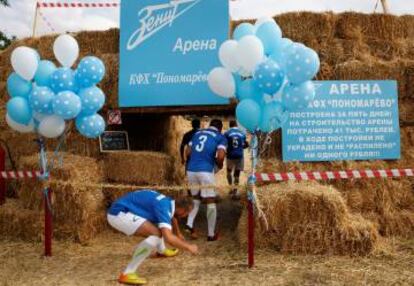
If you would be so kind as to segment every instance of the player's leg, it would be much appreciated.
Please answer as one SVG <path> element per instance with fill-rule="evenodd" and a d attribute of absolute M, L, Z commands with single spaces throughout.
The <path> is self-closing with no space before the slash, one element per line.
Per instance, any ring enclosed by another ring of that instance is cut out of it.
<path fill-rule="evenodd" d="M 186 229 L 191 232 L 191 237 L 193 238 L 197 238 L 197 236 L 194 230 L 194 221 L 198 213 L 200 206 L 201 203 L 200 198 L 200 192 L 199 188 L 195 187 L 191 187 L 192 185 L 196 186 L 201 184 L 200 183 L 198 179 L 197 173 L 193 172 L 187 172 L 188 176 L 188 182 L 190 186 L 190 190 L 193 200 L 193 207 L 187 218 Z"/>
<path fill-rule="evenodd" d="M 232 171 L 232 165 L 233 165 L 230 159 L 228 159 L 226 160 L 227 170 L 227 180 L 229 185 L 231 186 L 233 184 Z"/>
<path fill-rule="evenodd" d="M 139 285 L 146 284 L 147 281 L 136 273 L 137 269 L 147 257 L 151 254 L 153 250 L 159 247 L 162 242 L 160 231 L 153 225 L 143 218 L 130 213 L 120 212 L 117 216 L 108 215 L 108 221 L 111 226 L 129 236 L 134 235 L 145 236 L 146 238 L 138 244 L 134 252 L 131 260 L 119 277 L 118 282 L 133 285 Z"/>
<path fill-rule="evenodd" d="M 210 187 L 206 187 L 201 190 L 201 196 L 207 205 L 207 210 L 206 216 L 207 214 L 208 232 L 208 236 L 207 241 L 213 241 L 217 240 L 216 226 L 217 222 L 217 216 L 216 193 L 214 188 Z M 214 173 L 203 172 L 201 175 L 201 181 L 202 185 L 207 185 L 211 186 L 215 184 L 215 178 Z"/>

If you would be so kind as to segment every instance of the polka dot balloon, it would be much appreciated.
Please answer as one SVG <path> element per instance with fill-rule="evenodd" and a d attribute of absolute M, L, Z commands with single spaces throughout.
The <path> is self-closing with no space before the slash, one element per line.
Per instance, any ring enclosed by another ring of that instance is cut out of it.
<path fill-rule="evenodd" d="M 61 67 L 63 68 L 58 68 L 52 75 L 50 79 L 50 86 L 55 93 L 58 93 L 62 91 L 70 91 L 77 92 L 78 88 L 75 78 L 74 73 L 74 71 L 69 68 L 65 68 Z"/>
<path fill-rule="evenodd" d="M 287 85 L 284 89 L 282 96 L 282 103 L 284 107 L 288 110 L 292 111 L 301 109 L 306 108 L 311 101 L 314 100 L 316 92 L 315 87 L 312 81 L 307 81 L 299 85 Z"/>
<path fill-rule="evenodd" d="M 105 74 L 105 67 L 103 62 L 98 58 L 93 56 L 89 56 L 83 58 L 80 62 L 76 71 L 76 79 L 79 85 L 84 88 L 86 87 L 90 87 L 100 82 L 103 78 Z"/>
<path fill-rule="evenodd" d="M 81 110 L 81 106 L 82 107 L 80 98 L 74 93 L 70 91 L 64 91 L 57 94 L 52 103 L 53 110 L 55 114 L 62 117 L 63 119 L 68 120 L 76 118 L 79 114 Z"/>
<path fill-rule="evenodd" d="M 32 90 L 29 96 L 29 103 L 32 110 L 38 113 L 46 114 L 50 115 L 53 114 L 52 102 L 55 96 L 55 95 L 51 89 L 47 87 L 37 86 L 35 86 Z"/>
<path fill-rule="evenodd" d="M 285 64 L 287 76 L 290 82 L 294 84 L 299 84 L 312 79 L 316 75 L 319 70 L 320 62 L 318 54 L 313 50 L 301 44 L 295 43 L 291 45 L 291 49 Z"/>
<path fill-rule="evenodd" d="M 98 137 L 104 132 L 105 128 L 105 122 L 103 118 L 98 114 L 92 114 L 94 115 L 84 116 L 79 116 L 76 120 L 76 126 L 78 131 L 84 136 L 88 138 L 96 138 Z"/>
<path fill-rule="evenodd" d="M 258 65 L 255 71 L 253 76 L 256 87 L 265 93 L 269 94 L 273 94 L 280 90 L 284 82 L 285 76 L 283 71 L 276 62 L 268 58 L 267 60 Z"/>
<path fill-rule="evenodd" d="M 103 106 L 105 102 L 105 96 L 103 92 L 99 87 L 93 86 L 93 87 L 82 89 L 79 92 L 79 96 L 81 100 L 82 104 L 82 108 L 81 113 L 82 116 L 87 115 L 91 115 L 95 113 L 100 110 Z"/>

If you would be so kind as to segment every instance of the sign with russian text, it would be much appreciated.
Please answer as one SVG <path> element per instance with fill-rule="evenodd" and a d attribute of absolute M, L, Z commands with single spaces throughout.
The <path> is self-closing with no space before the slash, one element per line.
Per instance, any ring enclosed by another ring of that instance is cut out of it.
<path fill-rule="evenodd" d="M 315 81 L 317 89 L 315 100 L 305 109 L 289 113 L 289 120 L 284 127 L 282 133 L 283 161 L 319 161 L 354 160 L 400 159 L 400 139 L 397 81 Z"/>
<path fill-rule="evenodd" d="M 207 85 L 207 76 L 210 70 L 220 64 L 217 56 L 220 45 L 228 38 L 229 26 L 229 7 L 228 1 L 218 0 L 140 0 L 138 1 L 121 1 L 120 52 L 119 93 L 119 106 L 125 107 L 168 106 L 193 105 L 217 105 L 228 104 L 228 100 L 214 95 Z"/>

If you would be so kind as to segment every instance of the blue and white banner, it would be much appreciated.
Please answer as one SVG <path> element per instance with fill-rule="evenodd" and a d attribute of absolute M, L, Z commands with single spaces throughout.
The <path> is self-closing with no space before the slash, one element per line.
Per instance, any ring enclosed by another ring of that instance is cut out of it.
<path fill-rule="evenodd" d="M 119 88 L 119 106 L 125 107 L 200 105 L 211 105 L 228 104 L 228 100 L 214 95 L 210 90 L 207 84 L 207 75 L 212 68 L 219 65 L 218 50 L 222 42 L 227 41 L 229 30 L 229 5 L 227 0 L 143 0 L 135 1 L 127 0 L 121 2 L 120 55 Z"/>
<path fill-rule="evenodd" d="M 282 130 L 283 161 L 318 161 L 351 160 L 400 159 L 400 138 L 397 81 L 316 81 L 317 91 L 316 98 L 306 109 L 290 113 L 289 120 Z"/>

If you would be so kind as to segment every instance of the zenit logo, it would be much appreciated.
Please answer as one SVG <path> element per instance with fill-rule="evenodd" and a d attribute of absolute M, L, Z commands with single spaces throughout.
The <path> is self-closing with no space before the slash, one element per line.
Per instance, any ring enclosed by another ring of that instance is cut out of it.
<path fill-rule="evenodd" d="M 138 15 L 140 26 L 130 37 L 127 44 L 127 50 L 133 50 L 146 40 L 158 32 L 163 28 L 167 26 L 172 26 L 175 19 L 182 15 L 193 7 L 197 4 L 203 0 L 171 0 L 169 3 L 149 6 L 142 8 L 138 13 Z"/>

